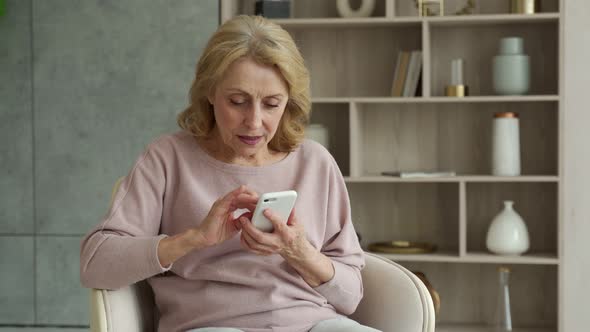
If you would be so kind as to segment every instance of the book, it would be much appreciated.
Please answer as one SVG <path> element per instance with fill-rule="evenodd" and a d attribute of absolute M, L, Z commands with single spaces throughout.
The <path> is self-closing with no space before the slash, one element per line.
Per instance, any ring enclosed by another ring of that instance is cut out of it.
<path fill-rule="evenodd" d="M 396 71 L 394 75 L 394 81 L 392 89 L 392 96 L 396 96 L 400 97 L 403 96 L 403 91 L 407 73 L 408 72 L 408 68 L 410 57 L 410 52 L 404 51 L 398 52 L 398 58 L 399 66 L 396 65 Z"/>
<path fill-rule="evenodd" d="M 380 174 L 387 176 L 391 176 L 403 178 L 424 178 L 445 177 L 452 177 L 457 175 L 454 171 L 385 171 Z"/>
<path fill-rule="evenodd" d="M 415 97 L 417 88 L 421 72 L 422 64 L 422 51 L 416 50 L 411 52 L 409 64 L 403 91 L 403 97 Z"/>

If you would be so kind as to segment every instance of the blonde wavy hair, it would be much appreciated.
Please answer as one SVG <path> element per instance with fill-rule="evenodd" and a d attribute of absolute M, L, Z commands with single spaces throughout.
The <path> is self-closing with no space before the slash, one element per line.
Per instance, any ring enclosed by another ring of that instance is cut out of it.
<path fill-rule="evenodd" d="M 209 40 L 197 64 L 195 77 L 190 89 L 189 95 L 190 103 L 188 107 L 178 115 L 177 122 L 180 127 L 190 132 L 197 137 L 207 137 L 216 124 L 212 106 L 207 98 L 214 90 L 223 77 L 229 66 L 235 61 L 242 58 L 248 57 L 260 64 L 277 68 L 288 86 L 289 98 L 276 132 L 269 144 L 270 149 L 282 152 L 290 152 L 303 141 L 311 109 L 310 86 L 309 73 L 304 63 L 303 58 L 290 34 L 278 25 L 260 16 L 251 16 L 241 15 L 227 21 L 219 27 Z"/>

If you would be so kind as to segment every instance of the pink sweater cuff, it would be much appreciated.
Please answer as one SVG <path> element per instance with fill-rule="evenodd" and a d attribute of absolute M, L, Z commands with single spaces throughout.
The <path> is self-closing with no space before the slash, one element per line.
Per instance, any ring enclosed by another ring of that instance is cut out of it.
<path fill-rule="evenodd" d="M 360 300 L 362 289 L 361 281 L 358 279 L 356 271 L 348 265 L 339 262 L 332 259 L 335 272 L 334 277 L 330 280 L 314 288 L 318 292 L 324 296 L 330 304 L 331 304 L 339 311 L 346 314 L 351 314 L 348 312 L 352 306 L 352 312 Z"/>
<path fill-rule="evenodd" d="M 156 243 L 154 247 L 153 248 L 154 254 L 153 252 L 152 256 L 155 260 L 156 269 L 158 269 L 160 274 L 161 273 L 168 271 L 172 268 L 173 264 L 172 262 L 168 267 L 163 267 L 160 261 L 159 262 L 158 251 L 159 244 L 161 240 L 168 237 L 168 235 L 162 234 L 157 237 L 156 238 Z"/>

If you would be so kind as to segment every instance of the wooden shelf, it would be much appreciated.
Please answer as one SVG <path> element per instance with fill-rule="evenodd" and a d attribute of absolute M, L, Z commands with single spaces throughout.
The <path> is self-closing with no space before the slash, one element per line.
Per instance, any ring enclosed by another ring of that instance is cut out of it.
<path fill-rule="evenodd" d="M 457 324 L 436 324 L 436 332 L 487 332 L 491 331 L 491 326 L 481 325 Z M 512 332 L 553 332 L 557 331 L 557 328 L 513 328 Z"/>
<path fill-rule="evenodd" d="M 531 15 L 515 14 L 503 14 L 481 15 L 448 16 L 427 18 L 426 21 L 430 23 L 431 26 L 462 26 L 484 24 L 499 24 L 522 23 L 535 23 L 558 22 L 559 18 L 559 13 L 540 13 Z"/>
<path fill-rule="evenodd" d="M 437 17 L 417 17 L 413 1 L 379 0 L 372 18 L 341 18 L 332 2 L 296 0 L 291 12 L 294 18 L 272 20 L 284 27 L 295 39 L 311 74 L 310 81 L 313 108 L 310 122 L 324 125 L 329 131 L 330 151 L 344 175 L 348 187 L 355 230 L 361 234 L 364 244 L 391 239 L 417 239 L 438 244 L 438 252 L 423 255 L 375 254 L 401 263 L 409 269 L 424 271 L 445 298 L 446 305 L 437 321 L 452 323 L 436 325 L 439 332 L 488 332 L 488 298 L 495 295 L 497 264 L 510 264 L 514 272 L 514 305 L 522 311 L 513 321 L 516 326 L 539 326 L 548 328 L 515 329 L 516 332 L 557 332 L 558 313 L 561 309 L 558 299 L 558 278 L 564 265 L 557 253 L 563 242 L 561 201 L 563 178 L 561 169 L 563 124 L 561 84 L 563 54 L 560 49 L 563 23 L 562 1 L 543 1 L 543 12 L 531 15 L 507 14 L 506 4 L 494 1 L 480 1 L 476 10 L 481 14 Z M 492 67 L 502 37 L 517 36 L 524 40 L 524 51 L 530 58 L 530 87 L 527 95 L 513 96 L 495 95 Z M 523 176 L 505 177 L 489 175 L 492 155 L 492 119 L 498 111 L 519 113 Z M 490 222 L 500 210 L 505 199 L 514 201 L 516 210 L 528 224 L 531 253 L 520 256 L 495 255 L 487 252 L 485 237 Z M 391 97 L 391 91 L 400 51 L 422 50 L 421 97 Z M 469 85 L 470 97 L 445 97 L 445 87 L 451 80 L 450 64 L 457 56 L 464 59 L 464 81 Z M 405 178 L 381 176 L 383 170 L 454 170 L 458 176 L 433 178 Z M 237 0 L 226 0 L 225 17 L 240 14 L 253 14 L 254 7 Z M 445 10 L 455 12 L 452 4 Z"/>
<path fill-rule="evenodd" d="M 353 18 L 301 18 L 273 19 L 274 22 L 286 28 L 335 27 L 375 27 L 405 25 L 419 25 L 425 22 L 435 26 L 458 26 L 480 24 L 495 24 L 547 22 L 557 22 L 559 18 L 559 13 L 540 13 L 532 15 L 510 14 L 474 15 L 449 16 L 437 17 L 421 17 L 409 16 L 389 18 L 385 17 Z"/>
<path fill-rule="evenodd" d="M 367 18 L 300 18 L 278 19 L 271 20 L 285 28 L 301 28 L 320 27 L 324 28 L 335 27 L 375 27 L 409 25 L 420 25 L 423 20 L 416 17 L 401 17 L 397 18 L 373 17 Z"/>
<path fill-rule="evenodd" d="M 559 176 L 518 176 L 512 177 L 494 176 L 472 175 L 468 175 L 466 176 L 445 177 L 429 178 L 403 178 L 383 176 L 375 176 L 345 177 L 345 181 L 348 183 L 415 183 L 419 182 L 422 183 L 445 183 L 452 182 L 450 183 L 473 182 L 490 182 L 497 183 L 512 182 L 521 183 L 530 182 L 534 183 L 543 182 L 559 182 Z"/>
<path fill-rule="evenodd" d="M 460 259 L 468 262 L 489 263 L 516 264 L 531 264 L 552 265 L 556 265 L 560 262 L 555 254 L 539 253 L 525 254 L 521 256 L 507 256 L 495 255 L 490 253 L 482 252 L 470 252 Z"/>
<path fill-rule="evenodd" d="M 464 263 L 491 264 L 516 264 L 539 265 L 558 265 L 558 259 L 555 255 L 547 254 L 533 254 L 518 256 L 505 256 L 482 252 L 480 253 L 469 253 L 464 256 L 460 256 L 456 253 L 444 251 L 430 254 L 392 254 L 373 252 L 373 253 L 385 258 L 395 261 L 420 262 Z"/>
<path fill-rule="evenodd" d="M 399 103 L 406 103 L 410 104 L 421 103 L 495 103 L 540 102 L 555 102 L 559 101 L 559 96 L 555 95 L 527 95 L 525 96 L 476 96 L 460 98 L 456 97 L 445 97 L 441 96 L 435 97 L 320 97 L 312 98 L 313 103 L 370 103 L 381 103 L 385 104 L 390 103 L 394 104 Z"/>

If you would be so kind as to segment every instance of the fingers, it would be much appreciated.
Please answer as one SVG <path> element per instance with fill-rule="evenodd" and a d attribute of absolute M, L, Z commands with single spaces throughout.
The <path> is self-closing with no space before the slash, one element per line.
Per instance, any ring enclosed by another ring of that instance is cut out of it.
<path fill-rule="evenodd" d="M 283 220 L 275 213 L 269 208 L 263 211 L 263 215 L 269 220 L 270 220 L 274 227 L 274 232 L 281 233 L 285 231 L 285 221 Z"/>
<path fill-rule="evenodd" d="M 258 194 L 244 185 L 242 185 L 237 188 L 227 193 L 227 194 L 220 198 L 214 203 L 214 207 L 216 208 L 220 207 L 224 209 L 231 207 L 237 197 L 241 197 L 240 201 L 244 201 L 248 204 L 253 204 L 251 203 L 258 200 Z M 242 196 L 242 194 L 246 194 Z"/>
<path fill-rule="evenodd" d="M 261 246 L 269 250 L 277 250 L 280 248 L 278 236 L 263 232 L 257 229 L 247 218 L 241 217 L 240 220 L 242 227 L 242 234 L 246 233 L 250 239 L 252 239 L 256 244 Z"/>
<path fill-rule="evenodd" d="M 257 203 L 258 201 L 258 197 L 243 193 L 241 193 L 234 197 L 232 204 L 232 208 L 241 209 L 248 209 L 252 211 L 254 211 Z"/>
<path fill-rule="evenodd" d="M 273 250 L 259 243 L 248 233 L 243 231 L 241 235 L 241 242 L 243 246 L 249 250 L 261 255 L 265 255 L 265 256 L 273 254 L 274 252 Z"/>
<path fill-rule="evenodd" d="M 297 218 L 295 214 L 295 210 L 294 208 L 291 212 L 287 222 L 287 225 L 294 225 L 298 224 L 298 222 Z"/>

